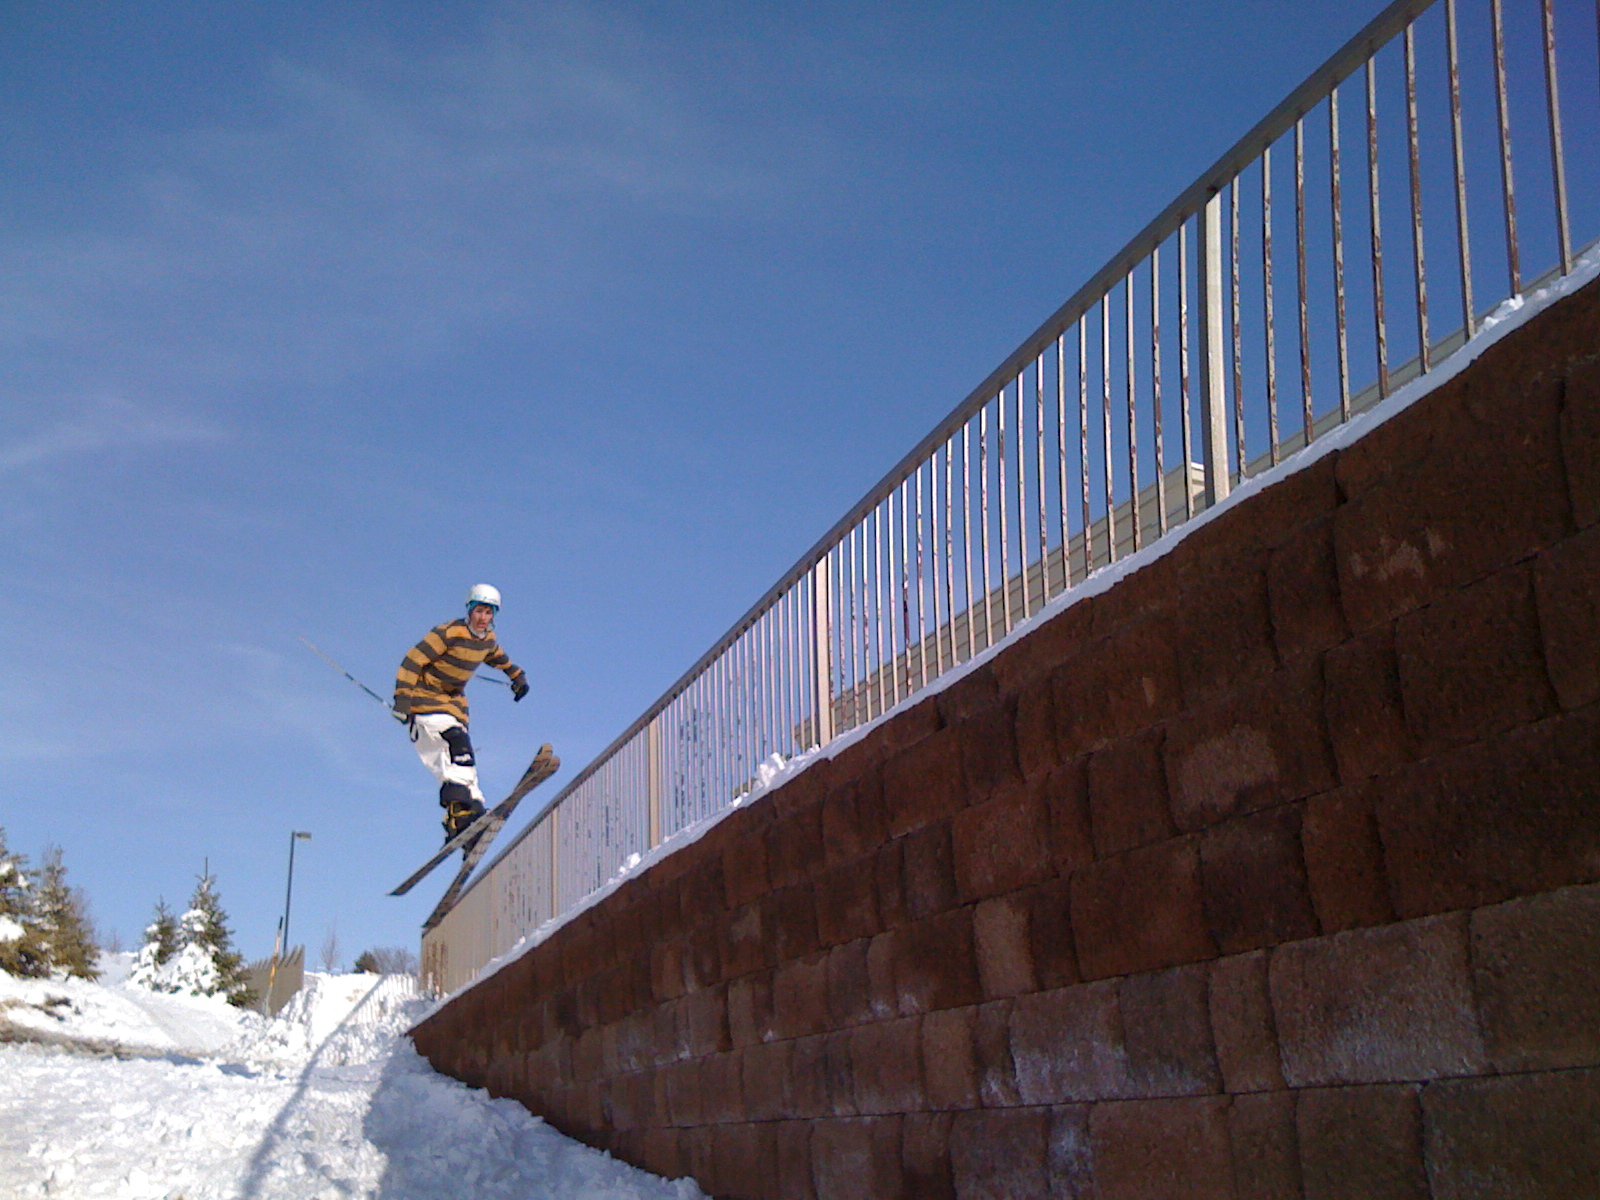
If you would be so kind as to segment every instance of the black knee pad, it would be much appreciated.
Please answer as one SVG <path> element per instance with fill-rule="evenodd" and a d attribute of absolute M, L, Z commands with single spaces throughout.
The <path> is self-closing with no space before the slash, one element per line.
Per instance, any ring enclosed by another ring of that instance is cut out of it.
<path fill-rule="evenodd" d="M 439 802 L 442 807 L 449 808 L 452 803 L 461 804 L 470 804 L 472 800 L 471 792 L 467 786 L 459 783 L 449 782 L 440 785 L 439 796 Z"/>
<path fill-rule="evenodd" d="M 460 726 L 453 726 L 441 733 L 441 737 L 445 740 L 450 750 L 451 761 L 454 765 L 469 767 L 475 766 L 475 758 L 472 746 L 466 729 Z"/>

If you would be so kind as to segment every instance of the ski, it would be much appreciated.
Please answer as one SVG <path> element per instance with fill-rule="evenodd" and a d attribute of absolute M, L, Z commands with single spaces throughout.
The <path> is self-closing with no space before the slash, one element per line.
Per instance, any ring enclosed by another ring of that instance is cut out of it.
<path fill-rule="evenodd" d="M 517 784 L 506 798 L 482 815 L 468 827 L 448 840 L 435 855 L 389 894 L 395 896 L 403 896 L 458 849 L 466 849 L 465 857 L 474 866 L 522 799 L 559 769 L 560 760 L 554 755 L 550 744 L 542 747 Z"/>

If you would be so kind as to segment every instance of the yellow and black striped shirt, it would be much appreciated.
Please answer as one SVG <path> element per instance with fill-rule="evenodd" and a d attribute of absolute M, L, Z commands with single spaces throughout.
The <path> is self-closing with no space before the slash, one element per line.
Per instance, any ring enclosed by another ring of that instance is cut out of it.
<path fill-rule="evenodd" d="M 411 714 L 448 713 L 465 725 L 468 721 L 468 703 L 464 689 L 480 663 L 501 670 L 516 684 L 525 674 L 501 649 L 493 632 L 481 639 L 474 635 L 464 620 L 456 619 L 437 626 L 407 653 L 397 672 L 395 696 L 397 710 Z"/>

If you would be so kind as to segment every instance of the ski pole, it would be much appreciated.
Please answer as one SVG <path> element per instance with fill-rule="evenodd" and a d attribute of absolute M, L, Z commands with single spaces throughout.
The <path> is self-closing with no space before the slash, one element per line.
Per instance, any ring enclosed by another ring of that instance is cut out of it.
<path fill-rule="evenodd" d="M 383 706 L 394 719 L 404 722 L 405 718 L 395 711 L 391 703 L 352 675 L 313 643 L 303 636 L 299 636 L 298 640 L 331 667 Z"/>

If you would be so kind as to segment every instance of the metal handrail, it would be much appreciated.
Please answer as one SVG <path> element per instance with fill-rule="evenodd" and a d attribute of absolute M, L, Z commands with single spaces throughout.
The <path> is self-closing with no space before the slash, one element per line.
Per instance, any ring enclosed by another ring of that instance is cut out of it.
<path fill-rule="evenodd" d="M 1469 204 L 1456 0 L 1443 0 L 1442 54 L 1448 64 L 1452 203 L 1430 211 L 1423 177 L 1415 45 L 1417 24 L 1440 0 L 1397 0 L 1342 47 L 1123 247 L 896 464 L 634 722 L 566 785 L 541 817 L 495 858 L 474 889 L 516 857 L 518 922 L 554 915 L 602 882 L 624 848 L 649 849 L 674 829 L 746 793 L 767 750 L 800 751 L 885 712 L 996 640 L 1089 574 L 1164 535 L 1260 468 L 1271 465 L 1391 391 L 1406 374 L 1427 372 L 1472 338 L 1482 311 L 1474 292 L 1470 220 L 1503 220 L 1509 297 L 1523 290 L 1522 244 L 1535 221 L 1554 226 L 1560 275 L 1573 268 L 1564 145 L 1576 139 L 1562 129 L 1553 0 L 1529 0 L 1539 11 L 1551 202 L 1539 208 L 1517 194 L 1507 90 L 1513 80 L 1505 54 L 1502 0 L 1488 0 L 1500 191 Z M 1326 109 L 1333 314 L 1309 293 L 1306 119 Z M 1409 185 L 1408 224 L 1383 216 L 1381 169 L 1396 172 L 1383 141 L 1377 58 L 1398 38 L 1403 41 L 1405 154 L 1397 162 Z M 1272 151 L 1293 136 L 1293 274 L 1299 321 L 1277 342 Z M 1364 72 L 1365 137 L 1348 148 L 1364 159 L 1367 204 L 1345 208 L 1340 86 Z M 1350 319 L 1359 273 L 1345 274 L 1346 218 L 1365 221 L 1371 254 L 1369 330 Z M 1435 340 L 1429 318 L 1428 266 L 1459 285 L 1462 328 Z M 1440 265 L 1425 259 L 1426 219 L 1448 211 L 1456 220 L 1454 256 Z M 1337 355 L 1338 405 L 1318 413 L 1312 397 L 1313 357 Z M 1294 382 L 1277 378 L 1277 358 L 1299 349 L 1299 419 L 1279 429 Z M 1240 214 L 1244 176 L 1258 166 L 1260 224 L 1253 232 Z M 1409 279 L 1384 264 L 1384 237 L 1399 234 L 1412 250 Z M 1370 338 L 1373 383 L 1353 394 L 1352 366 Z M 1164 392 L 1163 353 L 1177 357 L 1180 390 Z M 1243 330 L 1265 343 L 1263 364 L 1246 364 Z M 1176 462 L 1163 423 L 1167 409 L 1182 422 Z M 1241 231 L 1259 241 L 1260 263 L 1244 268 Z M 547 838 L 546 861 L 523 863 L 529 838 Z M 1391 365 L 1390 350 L 1416 337 L 1410 363 Z M 1409 331 L 1390 323 L 1390 306 L 1417 319 Z M 569 806 L 582 800 L 594 815 L 562 820 Z M 1069 374 L 1078 408 L 1069 422 Z"/>

